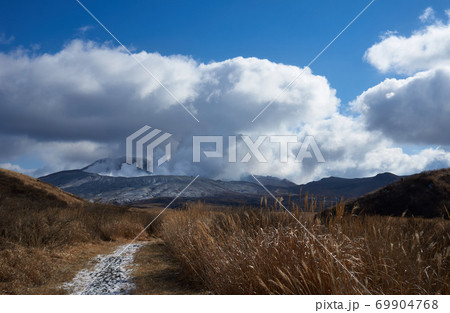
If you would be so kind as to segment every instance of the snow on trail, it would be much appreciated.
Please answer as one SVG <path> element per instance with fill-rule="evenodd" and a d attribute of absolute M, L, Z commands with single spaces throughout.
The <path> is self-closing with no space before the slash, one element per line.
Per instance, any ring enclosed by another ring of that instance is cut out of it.
<path fill-rule="evenodd" d="M 134 243 L 124 251 L 128 244 L 118 247 L 112 254 L 106 255 L 100 255 L 92 260 L 97 263 L 92 269 L 84 269 L 79 272 L 72 281 L 64 284 L 63 288 L 67 290 L 72 294 L 83 295 L 112 295 L 129 294 L 135 287 L 131 275 L 135 253 L 146 243 Z"/>

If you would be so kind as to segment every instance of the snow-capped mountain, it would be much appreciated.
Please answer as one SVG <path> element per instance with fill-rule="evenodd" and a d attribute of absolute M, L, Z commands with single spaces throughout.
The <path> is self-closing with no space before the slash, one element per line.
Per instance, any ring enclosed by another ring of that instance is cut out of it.
<path fill-rule="evenodd" d="M 124 177 L 134 177 L 147 176 L 151 174 L 139 168 L 134 165 L 127 164 L 124 156 L 120 158 L 107 158 L 98 160 L 91 164 L 81 169 L 83 171 L 89 173 L 98 174 L 103 176 Z"/>
<path fill-rule="evenodd" d="M 154 175 L 125 163 L 125 158 L 99 160 L 86 167 L 79 170 L 62 171 L 39 178 L 64 190 L 89 200 L 126 204 L 141 202 L 151 199 L 166 197 L 172 199 L 192 181 L 193 177 L 187 176 L 163 175 Z M 355 198 L 385 186 L 401 178 L 388 172 L 371 177 L 350 179 L 331 177 L 303 185 L 299 185 L 287 180 L 269 176 L 256 176 L 258 182 L 251 176 L 244 178 L 240 181 L 222 181 L 199 177 L 181 196 L 185 198 L 198 199 L 209 199 L 216 203 L 237 203 L 244 204 L 253 201 L 259 203 L 261 196 L 267 196 L 267 192 L 259 185 L 259 181 L 275 195 L 290 199 L 298 198 L 300 189 L 304 193 L 327 197 L 326 199 Z"/>
<path fill-rule="evenodd" d="M 56 173 L 40 178 L 42 180 L 86 199 L 104 202 L 125 204 L 126 203 L 133 203 L 159 197 L 169 197 L 173 198 L 193 180 L 193 177 L 187 176 L 165 176 L 161 175 L 133 177 L 120 177 L 106 176 L 87 172 L 80 170 L 71 170 Z M 216 181 L 208 178 L 198 178 L 190 187 L 183 192 L 183 197 L 191 198 L 214 197 L 224 197 L 255 196 L 263 193 L 265 189 L 254 183 L 237 181 L 237 182 Z"/>

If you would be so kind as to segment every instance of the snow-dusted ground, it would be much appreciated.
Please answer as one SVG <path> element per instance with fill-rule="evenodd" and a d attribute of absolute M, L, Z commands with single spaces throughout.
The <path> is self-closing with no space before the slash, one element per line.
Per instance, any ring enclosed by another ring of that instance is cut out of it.
<path fill-rule="evenodd" d="M 132 281 L 131 273 L 135 254 L 145 243 L 135 243 L 126 248 L 128 245 L 121 246 L 111 254 L 107 255 L 99 255 L 91 261 L 96 265 L 91 269 L 84 269 L 79 272 L 72 281 L 64 284 L 63 288 L 67 290 L 72 294 L 83 295 L 110 295 L 129 294 L 135 287 Z"/>

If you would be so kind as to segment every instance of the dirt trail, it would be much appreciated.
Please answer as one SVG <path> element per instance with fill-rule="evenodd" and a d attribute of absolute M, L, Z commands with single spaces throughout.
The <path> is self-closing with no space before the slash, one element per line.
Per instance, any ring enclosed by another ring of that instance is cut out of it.
<path fill-rule="evenodd" d="M 164 243 L 161 239 L 155 239 L 148 242 L 145 246 L 140 249 L 136 255 L 135 261 L 137 266 L 133 273 L 136 289 L 132 291 L 132 294 L 149 295 L 149 294 L 170 295 L 182 295 L 209 294 L 196 284 L 183 278 L 180 265 L 173 259 Z"/>
<path fill-rule="evenodd" d="M 206 294 L 197 287 L 183 280 L 180 275 L 181 271 L 179 266 L 170 256 L 162 240 L 158 239 L 154 239 L 146 242 L 136 242 L 129 246 L 127 244 L 119 246 L 113 253 L 105 255 L 100 255 L 92 259 L 89 263 L 90 266 L 78 272 L 72 281 L 64 283 L 62 287 L 71 294 L 86 295 L 109 295 L 134 294 Z"/>
<path fill-rule="evenodd" d="M 69 290 L 71 294 L 86 295 L 107 295 L 130 294 L 135 285 L 132 281 L 132 270 L 135 253 L 146 243 L 134 243 L 130 245 L 125 244 L 116 249 L 113 253 L 108 255 L 98 256 L 90 261 L 96 265 L 90 269 L 84 269 L 79 272 L 72 281 L 64 284 L 62 288 Z"/>

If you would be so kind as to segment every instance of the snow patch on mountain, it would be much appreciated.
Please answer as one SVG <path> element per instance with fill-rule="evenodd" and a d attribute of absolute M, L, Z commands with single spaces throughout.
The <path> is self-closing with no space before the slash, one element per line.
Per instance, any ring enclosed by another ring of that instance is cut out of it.
<path fill-rule="evenodd" d="M 134 165 L 127 164 L 124 157 L 121 158 L 109 158 L 98 160 L 93 163 L 82 169 L 84 172 L 96 174 L 104 176 L 119 177 L 134 177 L 147 176 L 151 174 L 139 168 Z"/>

